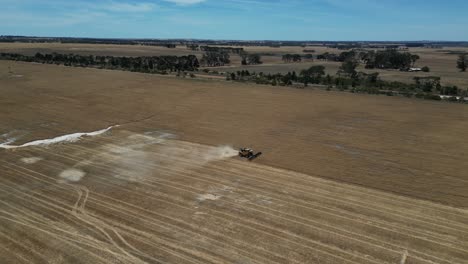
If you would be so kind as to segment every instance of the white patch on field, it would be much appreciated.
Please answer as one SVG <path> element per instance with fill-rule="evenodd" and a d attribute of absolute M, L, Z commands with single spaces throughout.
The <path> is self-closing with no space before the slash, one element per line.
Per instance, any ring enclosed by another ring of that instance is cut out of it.
<path fill-rule="evenodd" d="M 174 163 L 174 166 L 179 170 L 193 170 L 204 166 L 209 163 L 224 160 L 238 155 L 238 151 L 229 146 L 222 146 L 214 147 L 201 145 L 199 144 L 182 141 L 170 141 L 160 149 L 160 153 L 164 154 L 166 163 Z M 184 162 L 176 162 L 179 160 Z"/>
<path fill-rule="evenodd" d="M 232 187 L 223 185 L 222 187 L 216 187 L 208 188 L 208 193 L 199 195 L 197 196 L 197 200 L 201 202 L 206 200 L 210 200 L 214 201 L 219 199 L 226 195 L 230 195 L 229 194 L 234 192 L 234 188 Z"/>
<path fill-rule="evenodd" d="M 84 171 L 77 169 L 69 169 L 62 171 L 59 175 L 60 178 L 66 182 L 77 182 L 81 180 L 86 174 Z"/>
<path fill-rule="evenodd" d="M 220 147 L 213 148 L 209 150 L 202 154 L 203 159 L 207 161 L 223 160 L 224 159 L 236 156 L 238 155 L 238 151 L 236 150 L 230 146 L 218 146 Z"/>
<path fill-rule="evenodd" d="M 217 200 L 223 196 L 212 194 L 202 194 L 197 197 L 197 200 L 202 201 L 209 200 L 213 200 L 211 201 Z"/>
<path fill-rule="evenodd" d="M 8 145 L 15 141 L 8 141 L 5 143 L 0 144 L 0 148 L 6 149 L 25 148 L 23 147 L 35 146 L 48 145 L 60 143 L 65 142 L 75 142 L 81 139 L 82 137 L 87 136 L 96 136 L 105 133 L 114 127 L 118 127 L 116 126 L 112 126 L 105 129 L 100 130 L 92 132 L 82 133 L 76 133 L 65 135 L 50 139 L 38 140 L 26 143 L 18 146 L 10 145 Z"/>
<path fill-rule="evenodd" d="M 131 182 L 138 182 L 143 181 L 152 174 L 154 173 L 158 161 L 149 150 L 152 146 L 166 142 L 168 138 L 175 137 L 171 134 L 167 133 L 152 133 L 154 136 L 138 134 L 133 134 L 113 143 L 102 146 L 97 149 L 96 153 L 85 160 L 81 161 L 74 166 L 79 167 L 88 166 L 94 163 L 105 164 L 112 168 L 112 174 L 115 178 Z"/>
<path fill-rule="evenodd" d="M 34 164 L 44 159 L 40 157 L 30 157 L 28 158 L 23 158 L 19 159 L 24 163 L 29 164 Z"/>
<path fill-rule="evenodd" d="M 0 148 L 6 148 L 10 144 L 16 141 L 16 138 L 8 138 L 5 140 L 6 141 L 0 144 Z"/>

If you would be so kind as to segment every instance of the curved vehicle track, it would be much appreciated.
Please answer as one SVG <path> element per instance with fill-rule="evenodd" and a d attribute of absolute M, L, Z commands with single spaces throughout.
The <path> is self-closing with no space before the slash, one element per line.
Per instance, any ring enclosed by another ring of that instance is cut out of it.
<path fill-rule="evenodd" d="M 118 128 L 111 133 L 83 139 L 77 142 L 0 151 L 2 175 L 0 179 L 0 251 L 7 263 L 39 263 L 47 261 L 59 263 L 309 263 L 391 264 L 396 263 L 435 264 L 468 263 L 468 212 L 465 210 L 362 187 L 335 182 L 310 175 L 245 161 L 220 152 L 218 147 L 198 144 L 175 139 L 166 133 L 136 133 Z M 78 181 L 69 181 L 59 178 L 60 173 L 71 168 L 82 171 L 85 176 Z M 26 164 L 20 161 L 32 156 L 41 158 L 36 164 Z"/>

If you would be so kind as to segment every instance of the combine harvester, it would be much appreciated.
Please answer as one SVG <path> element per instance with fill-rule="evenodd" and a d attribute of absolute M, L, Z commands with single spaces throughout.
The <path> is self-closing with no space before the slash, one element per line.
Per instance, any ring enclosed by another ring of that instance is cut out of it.
<path fill-rule="evenodd" d="M 255 159 L 261 155 L 262 155 L 262 152 L 259 152 L 255 154 L 253 150 L 249 148 L 241 148 L 239 151 L 239 157 L 249 159 L 247 160 L 251 161 Z"/>

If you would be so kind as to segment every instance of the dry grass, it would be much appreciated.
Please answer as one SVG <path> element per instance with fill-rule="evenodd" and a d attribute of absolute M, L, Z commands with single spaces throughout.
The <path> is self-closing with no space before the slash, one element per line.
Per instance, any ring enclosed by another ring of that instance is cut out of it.
<path fill-rule="evenodd" d="M 191 80 L 126 72 L 7 62 L 1 61 L 0 69 L 0 134 L 4 138 L 17 137 L 15 144 L 77 132 L 95 131 L 114 124 L 122 124 L 107 134 L 68 144 L 0 151 L 1 180 L 0 229 L 0 251 L 7 264 L 48 261 L 58 263 L 296 263 L 399 263 L 407 250 L 406 263 L 464 263 L 468 257 L 466 194 L 468 186 L 465 157 L 468 145 L 463 139 L 468 128 L 466 106 L 462 105 L 397 98 L 237 84 L 223 81 Z M 233 158 L 209 158 L 218 145 L 248 146 L 263 151 L 264 155 L 253 163 Z M 176 137 L 161 137 L 161 133 L 170 133 Z M 81 177 L 70 177 L 71 169 Z M 8 65 L 15 72 L 8 75 Z"/>
<path fill-rule="evenodd" d="M 0 43 L 0 52 L 5 52 L 20 53 L 29 55 L 33 55 L 37 52 L 48 53 L 56 52 L 61 53 L 72 53 L 84 55 L 140 56 L 177 55 L 177 56 L 194 54 L 201 58 L 203 52 L 199 51 L 192 51 L 181 45 L 174 49 L 170 49 L 163 47 L 124 45 L 69 44 L 51 43 Z M 340 65 L 338 62 L 306 61 L 299 63 L 282 63 L 282 55 L 289 53 L 294 53 L 303 54 L 303 49 L 312 49 L 316 51 L 315 54 L 320 54 L 326 52 L 338 54 L 343 51 L 341 50 L 320 46 L 303 48 L 304 47 L 289 47 L 287 46 L 278 48 L 266 47 L 253 47 L 247 46 L 243 48 L 248 52 L 265 54 L 262 58 L 264 65 L 242 66 L 240 57 L 236 55 L 231 55 L 232 65 L 223 67 L 209 68 L 214 70 L 230 72 L 241 70 L 245 70 L 268 73 L 286 73 L 292 71 L 298 72 L 313 65 L 324 65 L 328 74 L 335 75 Z M 442 85 L 456 85 L 463 89 L 468 89 L 468 73 L 460 73 L 456 67 L 457 55 L 444 53 L 439 49 L 411 48 L 410 52 L 420 55 L 421 57 L 416 66 L 419 67 L 427 66 L 431 68 L 431 73 L 415 73 L 401 72 L 397 70 L 367 70 L 362 67 L 358 69 L 367 72 L 379 72 L 382 78 L 389 81 L 413 82 L 414 76 L 438 76 L 442 77 Z M 445 48 L 441 50 L 449 51 L 454 50 L 468 52 L 468 48 Z"/>
<path fill-rule="evenodd" d="M 28 55 L 35 55 L 38 51 L 45 54 L 54 52 L 66 54 L 92 55 L 111 56 L 151 56 L 172 55 L 183 56 L 181 55 L 200 54 L 202 53 L 189 50 L 184 46 L 180 46 L 174 49 L 170 49 L 165 47 L 152 46 L 122 45 L 112 45 L 90 44 L 72 44 L 50 43 L 0 43 L 0 52 L 18 53 Z"/>

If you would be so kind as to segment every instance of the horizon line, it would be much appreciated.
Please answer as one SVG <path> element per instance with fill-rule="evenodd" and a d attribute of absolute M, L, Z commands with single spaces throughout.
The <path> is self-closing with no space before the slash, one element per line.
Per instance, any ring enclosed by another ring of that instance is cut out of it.
<path fill-rule="evenodd" d="M 249 40 L 245 39 L 220 39 L 212 38 L 214 39 L 194 38 L 131 38 L 119 37 L 115 38 L 103 37 L 86 37 L 56 36 L 52 36 L 12 35 L 0 35 L 0 38 L 10 37 L 25 38 L 51 38 L 82 39 L 115 40 L 170 40 L 174 41 L 178 40 L 207 41 L 227 41 L 235 42 L 233 41 L 244 42 L 304 42 L 378 42 L 391 42 L 398 43 L 396 42 L 413 43 L 468 43 L 468 40 L 288 40 L 258 39 L 253 39 Z"/>

